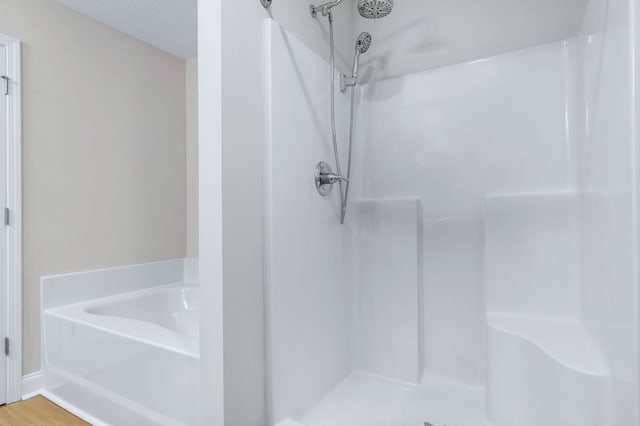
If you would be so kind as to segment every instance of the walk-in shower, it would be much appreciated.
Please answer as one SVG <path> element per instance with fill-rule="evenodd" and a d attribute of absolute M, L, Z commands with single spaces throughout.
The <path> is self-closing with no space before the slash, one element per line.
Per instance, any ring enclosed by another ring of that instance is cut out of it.
<path fill-rule="evenodd" d="M 453 2 L 398 1 L 389 17 L 375 21 L 361 19 L 362 3 L 355 0 L 315 6 L 317 39 L 311 40 L 271 20 L 264 25 L 265 94 L 263 178 L 267 394 L 270 426 L 538 426 L 638 426 L 638 419 L 638 246 L 640 144 L 637 108 L 640 98 L 632 89 L 640 77 L 635 59 L 640 51 L 635 0 L 581 0 L 575 3 L 529 0 L 487 9 L 491 1 Z M 329 197 L 319 197 L 309 173 L 318 160 L 329 160 L 319 170 L 321 182 L 336 186 Z M 557 16 L 558 32 L 540 28 L 539 16 Z M 335 63 L 327 50 L 335 19 Z M 310 21 L 305 3 L 298 14 Z M 340 92 L 340 71 L 344 72 L 344 94 Z"/>
<path fill-rule="evenodd" d="M 332 186 L 337 183 L 340 191 L 340 224 L 344 223 L 347 209 L 350 184 L 351 169 L 355 120 L 355 87 L 357 83 L 359 63 L 360 56 L 368 51 L 372 42 L 371 34 L 363 32 L 357 37 L 351 78 L 341 74 L 340 88 L 344 93 L 348 86 L 352 88 L 351 97 L 350 119 L 346 178 L 342 173 L 342 169 L 336 132 L 335 101 L 335 48 L 333 18 L 332 9 L 345 0 L 337 0 L 317 6 L 313 5 L 310 6 L 311 13 L 314 18 L 320 13 L 328 17 L 330 38 L 330 64 L 331 120 L 331 126 L 336 172 L 334 174 L 328 163 L 321 161 L 316 165 L 315 176 L 316 187 L 321 196 L 327 196 L 331 191 Z M 375 19 L 384 17 L 390 14 L 393 8 L 393 0 L 359 0 L 357 7 L 361 16 L 368 19 Z"/>

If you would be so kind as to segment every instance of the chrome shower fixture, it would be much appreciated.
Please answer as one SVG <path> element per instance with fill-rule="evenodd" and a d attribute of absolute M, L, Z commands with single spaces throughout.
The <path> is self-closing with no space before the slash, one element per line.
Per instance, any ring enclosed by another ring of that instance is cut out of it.
<path fill-rule="evenodd" d="M 367 32 L 362 32 L 358 37 L 356 41 L 356 46 L 355 46 L 357 54 L 362 54 L 367 52 L 371 44 L 372 40 L 371 34 Z"/>
<path fill-rule="evenodd" d="M 324 16 L 325 16 L 329 15 L 332 8 L 338 5 L 344 1 L 345 0 L 334 0 L 336 1 L 332 1 L 325 3 L 324 3 L 318 6 L 312 5 L 314 4 L 310 5 L 310 10 L 313 17 L 316 17 L 318 13 L 320 13 Z"/>
<path fill-rule="evenodd" d="M 355 121 L 355 87 L 357 80 L 359 61 L 359 56 L 369 50 L 372 39 L 371 35 L 366 32 L 361 33 L 356 40 L 354 64 L 351 77 L 346 77 L 341 74 L 341 88 L 344 93 L 348 87 L 352 87 L 347 165 L 347 175 L 343 178 L 336 130 L 335 107 L 335 56 L 334 23 L 332 8 L 341 4 L 345 0 L 336 0 L 317 5 L 310 5 L 310 10 L 312 17 L 316 18 L 319 13 L 328 18 L 329 27 L 330 69 L 330 98 L 331 132 L 335 162 L 336 173 L 333 173 L 327 162 L 319 162 L 316 168 L 315 182 L 319 193 L 323 196 L 329 195 L 332 185 L 337 184 L 340 191 L 340 224 L 344 223 L 347 208 L 350 182 L 351 163 Z M 387 16 L 393 8 L 393 0 L 359 0 L 357 6 L 359 12 L 362 17 L 369 19 L 375 19 Z"/>
<path fill-rule="evenodd" d="M 358 10 L 361 16 L 368 19 L 376 19 L 385 17 L 390 14 L 394 6 L 393 0 L 359 0 L 358 5 Z"/>
<path fill-rule="evenodd" d="M 348 77 L 343 74 L 341 74 L 340 88 L 342 92 L 346 91 L 347 87 L 355 86 L 357 82 L 359 66 L 359 61 L 360 55 L 366 53 L 369 49 L 372 42 L 372 38 L 370 33 L 366 32 L 362 32 L 358 37 L 356 41 L 355 48 L 355 53 L 351 77 Z"/>
<path fill-rule="evenodd" d="M 357 8 L 361 16 L 368 19 L 375 19 L 382 18 L 390 14 L 394 5 L 393 0 L 359 0 L 358 3 Z M 315 17 L 319 12 L 324 16 L 329 15 L 332 8 L 342 3 L 345 0 L 335 0 L 333 1 L 327 2 L 317 6 L 313 5 L 310 6 L 311 14 Z"/>

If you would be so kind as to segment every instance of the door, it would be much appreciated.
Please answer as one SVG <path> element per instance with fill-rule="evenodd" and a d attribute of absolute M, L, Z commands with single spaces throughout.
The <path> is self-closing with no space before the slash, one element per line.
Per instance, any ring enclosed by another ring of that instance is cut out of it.
<path fill-rule="evenodd" d="M 0 358 L 2 358 L 2 362 L 0 362 L 0 404 L 6 403 L 7 399 L 7 359 L 5 353 L 4 342 L 7 335 L 7 251 L 6 227 L 4 223 L 0 223 Z M 4 208 L 6 204 L 6 172 L 7 113 L 8 96 L 5 95 L 5 88 L 9 88 L 4 79 L 1 79 L 0 84 L 0 199 L 3 203 L 0 203 L 1 221 L 4 222 Z M 6 49 L 0 45 L 0 76 L 5 76 L 7 73 L 7 66 Z"/>

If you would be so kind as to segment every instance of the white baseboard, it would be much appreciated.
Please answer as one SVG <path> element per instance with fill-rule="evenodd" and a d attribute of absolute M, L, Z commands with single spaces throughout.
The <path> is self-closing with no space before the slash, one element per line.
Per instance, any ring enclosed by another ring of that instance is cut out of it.
<path fill-rule="evenodd" d="M 38 395 L 42 393 L 43 385 L 43 375 L 42 371 L 37 371 L 23 376 L 22 383 L 22 398 L 23 400 L 31 398 Z"/>

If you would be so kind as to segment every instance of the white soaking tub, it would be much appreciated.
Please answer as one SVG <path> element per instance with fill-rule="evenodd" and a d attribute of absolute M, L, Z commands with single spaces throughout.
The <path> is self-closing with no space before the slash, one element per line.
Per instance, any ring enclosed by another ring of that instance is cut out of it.
<path fill-rule="evenodd" d="M 94 424 L 126 425 L 192 425 L 197 423 L 199 410 L 199 370 L 198 287 L 192 284 L 175 283 L 49 308 L 43 310 L 43 348 L 45 384 L 45 395 Z"/>

